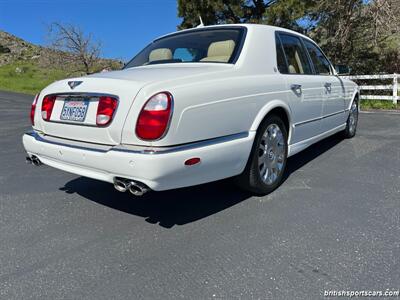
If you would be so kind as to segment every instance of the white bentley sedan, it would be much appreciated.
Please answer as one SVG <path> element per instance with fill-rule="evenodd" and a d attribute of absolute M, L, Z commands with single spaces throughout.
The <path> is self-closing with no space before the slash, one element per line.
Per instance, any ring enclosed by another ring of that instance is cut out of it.
<path fill-rule="evenodd" d="M 269 193 L 281 183 L 288 157 L 297 153 L 319 140 L 341 131 L 346 138 L 355 136 L 358 117 L 358 89 L 355 83 L 339 77 L 322 51 L 310 38 L 289 30 L 263 25 L 218 25 L 180 31 L 156 39 L 126 64 L 123 70 L 58 81 L 45 88 L 34 100 L 31 111 L 33 130 L 23 135 L 23 144 L 28 154 L 27 161 L 37 165 L 44 164 L 72 173 L 112 183 L 118 191 L 141 195 L 150 190 L 158 191 L 195 185 L 235 176 L 240 186 L 256 194 Z"/>

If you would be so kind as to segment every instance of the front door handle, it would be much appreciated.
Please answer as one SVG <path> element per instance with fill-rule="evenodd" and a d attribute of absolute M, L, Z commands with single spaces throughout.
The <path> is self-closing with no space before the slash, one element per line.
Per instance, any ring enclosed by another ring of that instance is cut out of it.
<path fill-rule="evenodd" d="M 297 96 L 301 95 L 302 91 L 302 85 L 298 84 L 291 84 L 290 89 L 291 87 L 291 89 Z"/>

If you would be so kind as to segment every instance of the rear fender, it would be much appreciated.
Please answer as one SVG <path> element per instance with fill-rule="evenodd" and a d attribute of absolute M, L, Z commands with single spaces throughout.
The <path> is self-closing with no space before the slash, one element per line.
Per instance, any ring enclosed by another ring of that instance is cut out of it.
<path fill-rule="evenodd" d="M 351 107 L 353 102 L 355 101 L 356 97 L 360 98 L 358 97 L 359 95 L 359 88 L 357 87 L 354 91 L 352 95 L 351 100 L 350 100 L 347 108 L 345 109 L 348 111 L 349 111 Z M 358 103 L 358 107 L 360 104 L 361 103 Z M 358 108 L 360 108 L 359 106 Z"/>
<path fill-rule="evenodd" d="M 291 144 L 290 143 L 292 132 L 291 110 L 289 106 L 283 101 L 278 99 L 273 99 L 275 100 L 270 101 L 264 106 L 262 107 L 257 115 L 254 120 L 250 129 L 250 131 L 257 131 L 261 123 L 264 119 L 273 109 L 278 108 L 283 108 L 286 112 L 289 124 L 288 129 L 289 127 L 288 138 L 288 144 Z"/>

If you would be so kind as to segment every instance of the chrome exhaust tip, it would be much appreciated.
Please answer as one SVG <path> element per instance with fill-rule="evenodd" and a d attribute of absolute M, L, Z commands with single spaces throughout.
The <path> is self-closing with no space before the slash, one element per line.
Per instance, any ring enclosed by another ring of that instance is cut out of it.
<path fill-rule="evenodd" d="M 27 156 L 26 159 L 26 163 L 36 165 L 34 166 L 38 166 L 42 165 L 42 163 L 39 158 L 33 155 L 31 156 Z"/>
<path fill-rule="evenodd" d="M 31 160 L 32 160 L 33 165 L 38 166 L 42 165 L 42 163 L 36 156 L 32 156 Z"/>
<path fill-rule="evenodd" d="M 126 180 L 120 179 L 115 178 L 114 181 L 114 187 L 117 191 L 121 192 L 125 192 L 127 191 L 129 187 L 129 183 Z"/>
<path fill-rule="evenodd" d="M 114 187 L 117 191 L 121 192 L 125 192 L 129 190 L 130 193 L 136 196 L 142 196 L 142 195 L 151 190 L 145 184 L 130 179 L 115 177 L 114 180 Z"/>
<path fill-rule="evenodd" d="M 131 180 L 129 187 L 129 189 L 130 193 L 136 196 L 142 196 L 147 192 L 149 191 L 149 188 L 145 186 L 145 185 L 138 182 L 132 181 Z"/>

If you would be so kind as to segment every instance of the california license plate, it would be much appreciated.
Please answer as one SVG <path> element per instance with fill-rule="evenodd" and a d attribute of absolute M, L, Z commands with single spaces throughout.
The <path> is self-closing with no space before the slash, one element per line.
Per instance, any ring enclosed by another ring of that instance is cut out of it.
<path fill-rule="evenodd" d="M 84 122 L 86 115 L 89 103 L 89 101 L 84 99 L 82 100 L 76 100 L 66 99 L 64 102 L 63 108 L 60 116 L 60 120 L 64 120 L 78 122 Z"/>

